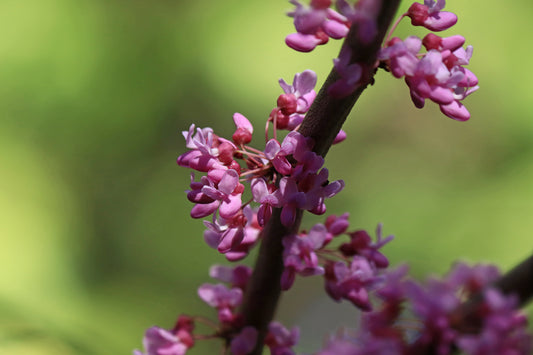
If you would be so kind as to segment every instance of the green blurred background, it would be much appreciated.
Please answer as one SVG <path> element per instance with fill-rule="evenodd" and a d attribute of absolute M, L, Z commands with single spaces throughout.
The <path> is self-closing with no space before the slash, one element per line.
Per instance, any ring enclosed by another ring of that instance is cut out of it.
<path fill-rule="evenodd" d="M 309 68 L 315 70 L 322 83 L 339 49 L 339 41 L 305 55 L 286 48 L 283 36 L 293 31 L 291 21 L 283 13 L 291 8 L 286 1 L 270 1 L 70 0 L 1 0 L 0 5 L 0 257 L 0 354 L 127 354 L 140 345 L 144 329 L 154 324 L 170 328 L 179 312 L 214 315 L 196 296 L 196 287 L 208 281 L 207 270 L 212 263 L 224 263 L 224 258 L 203 244 L 202 223 L 187 217 L 192 206 L 184 199 L 190 172 L 175 165 L 175 158 L 186 150 L 180 133 L 193 122 L 202 127 L 211 126 L 224 137 L 233 131 L 232 114 L 239 110 L 257 125 L 257 141 L 261 142 L 262 125 L 280 92 L 278 78 L 292 79 L 293 74 Z M 475 49 L 470 67 L 480 79 L 481 89 L 465 101 L 473 116 L 466 124 L 448 119 L 430 102 L 424 110 L 414 109 L 404 83 L 381 71 L 346 123 L 347 141 L 331 149 L 326 162 L 333 178 L 346 180 L 346 189 L 328 204 L 329 213 L 351 212 L 352 227 L 372 229 L 382 221 L 386 232 L 396 234 L 396 241 L 385 248 L 394 265 L 408 260 L 416 276 L 445 272 L 453 260 L 492 261 L 506 270 L 532 252 L 533 202 L 533 101 L 530 36 L 533 5 L 529 0 L 498 2 L 449 0 L 446 8 L 459 14 L 459 24 L 446 34 L 463 34 Z M 358 315 L 348 306 L 327 303 L 318 280 L 298 280 L 293 291 L 285 296 L 278 316 L 289 325 L 304 324 L 301 350 L 310 351 L 323 340 L 319 331 L 331 331 L 341 318 L 349 324 Z M 403 38 L 413 32 L 407 21 L 398 30 Z M 203 347 L 191 353 L 210 354 L 213 348 Z M 323 218 L 310 217 L 303 222 L 308 225 Z"/>

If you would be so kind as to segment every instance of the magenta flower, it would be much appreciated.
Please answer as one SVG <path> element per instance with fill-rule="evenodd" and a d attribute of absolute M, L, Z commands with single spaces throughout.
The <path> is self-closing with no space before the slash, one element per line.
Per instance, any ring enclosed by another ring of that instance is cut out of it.
<path fill-rule="evenodd" d="M 312 70 L 306 70 L 301 73 L 295 74 L 292 85 L 287 84 L 283 79 L 279 79 L 279 84 L 285 93 L 295 98 L 296 100 L 296 110 L 290 114 L 295 112 L 300 113 L 306 113 L 316 97 L 316 93 L 314 89 L 317 81 L 317 76 Z"/>
<path fill-rule="evenodd" d="M 417 3 L 413 3 L 406 14 L 411 20 L 412 25 L 417 26 L 423 26 L 430 30 L 438 32 L 449 28 L 456 24 L 457 20 L 457 16 L 450 12 L 445 12 L 441 11 L 445 5 L 445 0 L 424 0 L 424 4 Z"/>
<path fill-rule="evenodd" d="M 296 0 L 290 0 L 291 3 L 297 7 L 287 15 L 294 18 L 294 25 L 297 33 L 291 34 L 286 37 L 285 41 L 288 46 L 298 51 L 305 52 L 311 51 L 318 45 L 327 43 L 330 37 L 336 39 L 344 38 L 348 34 L 349 28 L 349 22 L 346 17 L 329 8 L 331 4 L 331 0 L 312 1 L 310 7 L 303 5 Z"/>
<path fill-rule="evenodd" d="M 182 336 L 185 340 L 185 343 L 179 336 L 172 332 L 162 328 L 154 326 L 147 330 L 143 339 L 143 344 L 145 351 L 144 353 L 138 350 L 134 350 L 134 355 L 184 355 L 193 344 L 192 337 Z"/>
<path fill-rule="evenodd" d="M 344 299 L 351 301 L 355 306 L 364 311 L 370 311 L 372 307 L 369 296 L 369 290 L 378 283 L 380 279 L 376 274 L 376 272 L 365 257 L 355 256 L 349 266 L 342 262 L 330 262 L 326 264 L 325 272 L 326 290 L 330 296 L 337 301 Z"/>
<path fill-rule="evenodd" d="M 422 41 L 417 36 L 411 36 L 403 41 L 396 37 L 390 41 L 387 47 L 381 49 L 378 55 L 378 59 L 388 61 L 391 72 L 397 79 L 407 75 L 413 76 L 419 60 L 417 56 L 421 48 Z"/>
<path fill-rule="evenodd" d="M 334 66 L 340 78 L 328 88 L 328 92 L 332 97 L 341 98 L 350 95 L 358 86 L 363 73 L 363 69 L 359 63 L 350 63 L 351 57 L 350 47 L 346 46 L 341 51 L 338 58 L 334 59 Z"/>
<path fill-rule="evenodd" d="M 357 33 L 360 40 L 365 43 L 369 43 L 373 40 L 377 33 L 377 24 L 374 19 L 375 19 L 381 5 L 381 0 L 360 0 L 355 3 L 355 5 L 352 5 L 345 0 L 338 0 L 337 5 L 341 14 L 346 17 L 349 22 L 358 26 L 358 31 Z"/>
<path fill-rule="evenodd" d="M 482 308 L 484 312 L 482 330 L 477 334 L 465 334 L 459 337 L 457 344 L 460 349 L 471 355 L 488 355 L 511 354 L 530 354 L 533 350 L 533 339 L 531 335 L 527 333 L 527 319 L 525 315 L 516 311 L 516 303 L 514 297 L 505 296 L 495 289 L 489 288 L 484 292 L 485 306 Z"/>
<path fill-rule="evenodd" d="M 239 113 L 234 113 L 233 118 L 234 122 L 237 128 L 235 132 L 232 137 L 235 144 L 240 145 L 251 143 L 253 130 L 253 126 L 246 117 Z"/>
<path fill-rule="evenodd" d="M 239 173 L 232 169 L 228 169 L 222 173 L 222 176 L 217 186 L 205 185 L 202 188 L 201 192 L 216 201 L 220 201 L 219 210 L 220 216 L 226 219 L 231 219 L 241 208 L 242 203 L 241 198 L 242 192 L 244 188 L 239 182 Z"/>
<path fill-rule="evenodd" d="M 284 238 L 283 241 L 284 251 L 283 256 L 285 268 L 282 275 L 281 284 L 283 290 L 287 290 L 292 286 L 296 274 L 303 276 L 319 275 L 324 273 L 323 267 L 319 266 L 318 258 L 315 252 L 323 246 L 327 235 L 327 230 L 325 226 L 321 224 L 317 224 L 311 228 L 308 234 L 291 235 Z"/>
<path fill-rule="evenodd" d="M 267 335 L 265 339 L 265 343 L 270 349 L 272 355 L 293 355 L 295 354 L 291 348 L 297 344 L 299 340 L 300 335 L 298 327 L 294 327 L 290 330 L 284 327 L 281 323 L 273 321 L 269 325 L 269 330 Z"/>
<path fill-rule="evenodd" d="M 276 190 L 276 196 L 280 204 L 283 205 L 280 218 L 283 225 L 288 226 L 292 225 L 295 220 L 297 210 L 306 207 L 307 201 L 305 193 L 300 191 L 299 190 L 295 180 L 289 177 L 283 177 L 280 181 L 278 190 Z"/>
<path fill-rule="evenodd" d="M 230 323 L 236 320 L 237 316 L 232 311 L 241 304 L 243 293 L 240 288 L 234 288 L 228 289 L 224 284 L 204 284 L 198 288 L 198 293 L 199 297 L 210 306 L 216 308 L 218 311 L 218 317 L 221 322 L 226 323 Z"/>
<path fill-rule="evenodd" d="M 230 345 L 231 355 L 245 355 L 250 353 L 254 349 L 258 334 L 257 330 L 254 327 L 248 326 L 242 329 L 239 334 L 236 335 L 231 341 Z"/>
<path fill-rule="evenodd" d="M 377 239 L 376 243 L 372 243 L 370 235 L 364 230 L 359 230 L 349 234 L 351 238 L 350 243 L 345 243 L 340 246 L 339 249 L 345 256 L 350 256 L 359 255 L 364 257 L 377 268 L 384 268 L 388 267 L 389 263 L 388 259 L 378 250 L 394 238 L 395 237 L 391 235 L 382 240 L 382 224 L 377 225 L 376 233 Z"/>
<path fill-rule="evenodd" d="M 254 201 L 260 203 L 259 209 L 257 213 L 257 219 L 260 226 L 264 226 L 269 219 L 272 213 L 273 208 L 280 206 L 278 198 L 275 193 L 273 185 L 268 186 L 266 180 L 263 178 L 256 178 L 251 181 L 251 186 L 252 194 Z"/>
<path fill-rule="evenodd" d="M 204 238 L 207 244 L 213 248 L 217 249 L 221 253 L 225 254 L 238 247 L 244 238 L 244 228 L 240 226 L 231 227 L 227 225 L 223 225 L 216 221 L 212 222 L 204 221 L 204 224 L 207 228 L 204 234 Z"/>
<path fill-rule="evenodd" d="M 275 169 L 282 175 L 289 175 L 292 171 L 292 164 L 288 161 L 287 156 L 292 154 L 294 151 L 294 147 L 289 144 L 285 144 L 285 140 L 281 145 L 276 139 L 271 139 L 266 144 L 264 153 L 266 158 L 270 160 Z"/>
<path fill-rule="evenodd" d="M 230 284 L 232 288 L 239 288 L 244 291 L 245 288 L 252 273 L 252 269 L 245 265 L 238 265 L 234 267 L 227 266 L 221 265 L 214 265 L 210 267 L 209 273 L 210 277 L 223 282 Z"/>

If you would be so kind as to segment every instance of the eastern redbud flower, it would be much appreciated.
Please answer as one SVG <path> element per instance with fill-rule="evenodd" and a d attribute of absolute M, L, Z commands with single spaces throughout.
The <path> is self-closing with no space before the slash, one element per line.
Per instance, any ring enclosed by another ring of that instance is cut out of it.
<path fill-rule="evenodd" d="M 463 66 L 468 64 L 472 54 L 472 45 L 463 50 L 464 37 L 458 35 L 442 38 L 430 32 L 423 40 L 412 36 L 403 41 L 398 38 L 394 38 L 387 42 L 377 56 L 397 78 L 404 77 L 410 90 L 411 98 L 417 109 L 425 106 L 425 99 L 429 99 L 437 103 L 444 114 L 454 120 L 465 121 L 470 118 L 470 114 L 460 101 L 478 89 L 478 81 L 476 76 Z M 421 25 L 434 31 L 439 31 L 453 26 L 458 21 L 454 14 L 440 11 L 445 5 L 445 0 L 425 0 L 424 4 L 414 3 L 404 15 L 410 17 L 414 25 Z M 420 53 L 422 43 L 426 49 L 428 53 Z"/>
<path fill-rule="evenodd" d="M 271 322 L 269 325 L 269 330 L 267 335 L 265 339 L 265 343 L 270 349 L 272 355 L 293 355 L 296 353 L 290 348 L 294 346 L 298 343 L 300 334 L 298 328 L 294 327 L 290 330 L 284 327 L 281 323 L 277 322 Z"/>
<path fill-rule="evenodd" d="M 236 335 L 231 341 L 230 345 L 231 355 L 245 355 L 249 353 L 254 349 L 258 334 L 256 328 L 249 326 L 242 328 L 239 334 Z"/>
<path fill-rule="evenodd" d="M 303 276 L 319 275 L 324 273 L 323 267 L 319 266 L 318 258 L 315 252 L 323 246 L 327 236 L 327 228 L 323 225 L 317 224 L 306 234 L 296 234 L 285 237 L 283 240 L 284 251 L 283 256 L 285 269 L 284 269 L 281 280 L 281 286 L 283 290 L 287 290 L 292 286 L 296 274 Z"/>
<path fill-rule="evenodd" d="M 533 349 L 533 340 L 530 334 L 526 332 L 527 324 L 527 319 L 525 315 L 516 312 L 516 298 L 503 296 L 498 290 L 490 288 L 484 292 L 484 305 L 481 316 L 483 320 L 482 328 L 479 334 L 466 334 L 459 336 L 457 343 L 458 347 L 467 354 L 476 355 L 524 354 L 530 354 Z"/>
<path fill-rule="evenodd" d="M 143 344 L 145 351 L 144 353 L 138 350 L 134 350 L 134 355 L 159 355 L 163 354 L 168 355 L 184 355 L 188 349 L 194 345 L 194 340 L 192 334 L 194 327 L 191 317 L 181 315 L 183 316 L 179 317 L 175 327 L 171 330 L 167 330 L 156 326 L 149 328 L 146 332 L 143 340 Z"/>
<path fill-rule="evenodd" d="M 327 43 L 330 37 L 336 39 L 344 38 L 347 34 L 349 30 L 349 22 L 345 17 L 330 8 L 331 1 L 312 1 L 309 7 L 302 4 L 296 0 L 290 0 L 291 3 L 296 6 L 295 10 L 288 13 L 289 16 L 294 18 L 294 23 L 297 33 L 291 34 L 286 37 L 286 44 L 297 51 L 306 52 L 312 51 L 316 46 Z"/>
<path fill-rule="evenodd" d="M 296 105 L 295 109 L 286 111 L 289 115 L 296 112 L 299 113 L 306 113 L 316 97 L 316 93 L 314 89 L 317 81 L 317 76 L 312 70 L 306 70 L 301 73 L 295 74 L 292 85 L 287 84 L 283 79 L 279 79 L 279 84 L 285 93 L 287 95 L 295 99 Z"/>
<path fill-rule="evenodd" d="M 338 58 L 334 59 L 334 67 L 341 78 L 331 85 L 328 89 L 328 93 L 332 96 L 338 98 L 344 97 L 352 93 L 357 87 L 362 76 L 363 70 L 362 66 L 357 63 L 350 63 L 351 55 L 350 47 L 344 47 L 341 51 Z"/>
<path fill-rule="evenodd" d="M 244 291 L 250 277 L 252 273 L 252 269 L 245 265 L 238 265 L 234 267 L 227 266 L 221 265 L 214 265 L 210 268 L 209 273 L 210 277 L 223 282 L 230 284 L 232 288 L 234 287 L 239 288 Z"/>
<path fill-rule="evenodd" d="M 232 312 L 241 304 L 243 292 L 240 288 L 234 288 L 228 289 L 224 284 L 204 284 L 198 288 L 198 293 L 199 297 L 210 306 L 216 308 L 218 311 L 218 317 L 220 322 L 227 323 L 231 323 L 238 320 L 238 316 Z"/>
<path fill-rule="evenodd" d="M 375 20 L 377 13 L 381 6 L 381 0 L 360 0 L 355 3 L 355 5 L 351 5 L 345 0 L 337 0 L 337 5 L 341 14 L 345 16 L 350 23 L 358 25 L 357 34 L 360 40 L 365 43 L 369 43 L 373 40 L 377 33 L 377 24 Z"/>
<path fill-rule="evenodd" d="M 327 292 L 334 300 L 339 301 L 342 299 L 346 299 L 350 301 L 358 308 L 364 311 L 372 310 L 372 306 L 369 295 L 369 291 L 383 279 L 377 275 L 375 270 L 366 258 L 359 256 L 355 256 L 349 265 L 343 262 L 333 262 L 329 261 L 326 265 L 325 279 L 326 283 L 325 287 Z"/>
<path fill-rule="evenodd" d="M 364 230 L 359 230 L 349 234 L 351 238 L 351 242 L 342 244 L 338 249 L 346 256 L 350 256 L 359 255 L 363 256 L 377 268 L 386 268 L 389 264 L 388 259 L 378 250 L 394 238 L 395 237 L 391 235 L 382 240 L 382 224 L 379 224 L 376 230 L 377 241 L 373 244 L 369 234 Z"/>
<path fill-rule="evenodd" d="M 417 3 L 413 3 L 409 9 L 406 15 L 411 18 L 412 25 L 417 26 L 423 26 L 432 31 L 443 31 L 455 25 L 457 21 L 457 16 L 450 12 L 445 12 L 441 11 L 445 5 L 445 0 L 424 0 L 424 4 Z"/>
<path fill-rule="evenodd" d="M 235 113 L 233 117 L 234 122 L 237 128 L 235 132 L 232 137 L 235 144 L 240 145 L 251 143 L 253 130 L 253 126 L 246 117 L 239 113 Z"/>

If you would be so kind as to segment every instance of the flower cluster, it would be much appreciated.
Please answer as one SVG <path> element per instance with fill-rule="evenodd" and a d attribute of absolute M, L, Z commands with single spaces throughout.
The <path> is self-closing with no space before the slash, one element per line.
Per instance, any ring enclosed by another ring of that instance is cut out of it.
<path fill-rule="evenodd" d="M 173 329 L 169 330 L 155 326 L 148 329 L 143 340 L 143 344 L 145 351 L 144 353 L 138 350 L 134 350 L 134 355 L 158 355 L 162 354 L 169 355 L 184 355 L 188 349 L 192 347 L 195 343 L 193 335 L 194 325 L 193 319 L 189 316 L 181 315 L 178 319 Z"/>
<path fill-rule="evenodd" d="M 373 309 L 369 298 L 369 292 L 377 287 L 383 280 L 381 273 L 389 264 L 388 259 L 378 250 L 394 238 L 390 236 L 383 239 L 381 235 L 381 225 L 376 229 L 377 241 L 373 243 L 368 233 L 363 230 L 347 233 L 348 225 L 348 213 L 341 216 L 329 216 L 325 225 L 319 224 L 312 227 L 310 231 L 288 236 L 283 239 L 284 251 L 283 255 L 285 268 L 282 275 L 281 284 L 283 290 L 288 290 L 294 282 L 296 273 L 301 276 L 324 275 L 325 283 L 325 290 L 334 301 L 348 300 L 361 310 L 368 311 Z M 343 243 L 335 249 L 329 249 L 325 247 L 335 238 L 346 233 L 350 238 L 349 243 Z"/>
<path fill-rule="evenodd" d="M 470 113 L 461 102 L 466 97 L 478 89 L 478 79 L 472 72 L 463 66 L 469 64 L 473 49 L 472 45 L 464 48 L 465 38 L 458 35 L 443 38 L 433 33 L 429 33 L 422 39 L 413 35 L 404 40 L 395 37 L 387 41 L 379 54 L 379 58 L 383 65 L 397 78 L 404 78 L 410 90 L 411 98 L 417 108 L 423 108 L 427 98 L 438 104 L 442 112 L 450 118 L 464 122 L 470 118 Z M 422 26 L 432 31 L 441 31 L 452 27 L 457 21 L 457 17 L 453 13 L 441 11 L 445 4 L 444 0 L 435 1 L 431 0 L 425 0 L 424 4 L 414 3 L 402 17 L 410 17 L 413 25 Z M 421 53 L 422 46 L 426 49 L 426 53 Z"/>
<path fill-rule="evenodd" d="M 191 209 L 191 217 L 198 218 L 212 216 L 212 220 L 204 222 L 207 228 L 204 235 L 207 244 L 225 254 L 228 259 L 233 261 L 244 258 L 250 249 L 258 240 L 259 232 L 271 216 L 273 208 L 282 208 L 281 217 L 282 223 L 287 226 L 293 225 L 298 208 L 322 215 L 326 210 L 325 199 L 334 196 L 344 187 L 343 181 L 328 182 L 328 169 L 322 168 L 324 159 L 312 151 L 313 142 L 296 131 L 316 96 L 314 89 L 316 82 L 316 74 L 308 70 L 295 75 L 292 86 L 280 79 L 280 85 L 284 92 L 278 97 L 277 106 L 270 114 L 266 128 L 266 142 L 263 151 L 248 146 L 252 139 L 253 127 L 249 120 L 241 114 L 237 113 L 233 117 L 236 128 L 231 141 L 216 135 L 211 128 L 197 128 L 193 124 L 188 131 L 183 132 L 189 151 L 177 159 L 177 164 L 206 174 L 198 181 L 191 175 L 190 189 L 187 193 L 187 198 L 196 205 Z M 251 201 L 243 202 L 245 188 L 244 181 L 250 183 L 252 200 L 258 204 L 258 208 L 249 207 Z M 277 138 L 277 131 L 284 129 L 291 130 L 281 142 Z M 274 137 L 268 140 L 268 126 L 271 121 L 274 126 Z M 342 131 L 338 140 L 345 136 Z M 241 167 L 239 160 L 244 162 Z"/>
<path fill-rule="evenodd" d="M 489 286 L 500 274 L 493 266 L 481 265 L 469 266 L 459 262 L 446 278 L 441 279 L 431 278 L 424 285 L 405 278 L 407 267 L 403 266 L 387 274 L 381 287 L 375 294 L 382 304 L 379 309 L 364 314 L 361 326 L 357 331 L 341 334 L 332 338 L 319 355 L 344 354 L 360 355 L 358 354 L 425 354 L 432 353 L 442 355 L 453 354 L 455 347 L 469 355 L 494 354 L 528 354 L 533 350 L 532 336 L 526 333 L 527 325 L 526 317 L 515 310 L 516 306 L 514 297 L 504 295 Z M 460 317 L 462 301 L 480 292 L 483 298 L 473 311 L 476 321 L 470 328 L 465 327 L 466 321 Z M 404 327 L 408 322 L 413 325 Z M 405 328 L 415 328 L 410 331 Z"/>
<path fill-rule="evenodd" d="M 412 35 L 403 41 L 399 37 L 389 38 L 402 18 L 409 17 L 413 26 L 422 26 L 431 31 L 438 32 L 451 28 L 457 21 L 457 17 L 454 13 L 443 11 L 445 0 L 424 0 L 424 4 L 415 2 L 399 19 L 391 30 L 378 57 L 378 61 L 375 68 L 380 67 L 387 69 L 397 78 L 404 78 L 410 90 L 412 100 L 417 108 L 423 108 L 426 98 L 436 102 L 445 115 L 455 120 L 464 121 L 470 119 L 470 113 L 460 101 L 478 89 L 478 78 L 469 70 L 463 67 L 469 63 L 472 54 L 472 46 L 464 48 L 465 38 L 459 35 L 442 38 L 431 32 L 422 39 Z M 376 12 L 381 5 L 381 1 L 361 0 L 352 5 L 345 0 L 336 0 L 338 12 L 332 9 L 333 1 L 312 1 L 308 7 L 295 0 L 290 0 L 297 8 L 288 15 L 294 18 L 294 24 L 297 32 L 286 37 L 287 45 L 296 50 L 305 52 L 313 50 L 317 45 L 326 44 L 329 38 L 337 39 L 346 37 L 351 26 L 358 25 L 356 34 L 362 43 L 368 43 L 374 39 L 377 33 L 377 25 L 375 21 Z M 334 67 L 340 78 L 328 88 L 328 93 L 334 97 L 341 98 L 351 94 L 359 85 L 368 84 L 361 82 L 365 68 L 359 63 L 352 61 L 351 47 L 343 46 L 338 58 L 334 59 Z M 426 48 L 426 53 L 421 52 L 422 47 Z"/>
<path fill-rule="evenodd" d="M 319 45 L 327 44 L 329 38 L 338 39 L 345 38 L 353 24 L 358 25 L 358 35 L 362 41 L 368 43 L 374 38 L 377 32 L 377 25 L 374 20 L 376 13 L 380 6 L 381 1 L 369 0 L 360 0 L 354 5 L 345 0 L 336 0 L 336 5 L 339 11 L 335 11 L 331 7 L 333 4 L 332 0 L 312 0 L 309 6 L 304 5 L 296 0 L 290 0 L 291 3 L 297 7 L 287 15 L 294 18 L 294 25 L 297 32 L 287 36 L 285 40 L 288 46 L 298 51 L 305 52 L 311 51 Z"/>

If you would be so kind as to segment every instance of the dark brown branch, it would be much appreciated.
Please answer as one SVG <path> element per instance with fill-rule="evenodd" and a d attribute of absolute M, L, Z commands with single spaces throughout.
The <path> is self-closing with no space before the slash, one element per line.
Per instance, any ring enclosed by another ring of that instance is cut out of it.
<path fill-rule="evenodd" d="M 349 96 L 339 99 L 330 97 L 327 91 L 330 85 L 337 81 L 339 77 L 336 71 L 332 69 L 298 131 L 305 136 L 313 138 L 315 142 L 314 151 L 322 156 L 326 155 L 335 137 L 339 131 L 355 103 L 362 93 L 373 80 L 377 55 L 389 27 L 397 10 L 400 0 L 383 0 L 381 9 L 377 17 L 378 33 L 372 42 L 367 44 L 360 41 L 357 34 L 357 27 L 353 25 L 342 47 L 349 46 L 352 54 L 350 63 L 357 63 L 363 66 L 363 76 L 360 86 Z"/>
<path fill-rule="evenodd" d="M 353 93 L 343 99 L 335 99 L 329 96 L 327 92 L 328 87 L 340 78 L 333 68 L 318 94 L 299 131 L 305 136 L 313 138 L 315 143 L 313 150 L 318 154 L 325 156 L 351 109 L 365 88 L 373 81 L 374 69 L 378 52 L 383 40 L 397 10 L 400 0 L 376 0 L 382 4 L 376 18 L 378 29 L 378 33 L 370 43 L 362 43 L 357 34 L 357 26 L 353 25 L 343 45 L 350 47 L 351 55 L 351 63 L 358 63 L 364 67 L 361 84 Z M 282 238 L 287 235 L 298 231 L 302 214 L 301 210 L 294 225 L 289 228 L 282 225 L 280 221 L 280 212 L 278 208 L 273 214 L 262 232 L 262 242 L 252 277 L 245 296 L 242 311 L 245 326 L 253 326 L 258 330 L 259 334 L 256 346 L 250 355 L 260 355 L 262 351 L 264 338 L 267 332 L 268 325 L 273 318 L 281 292 L 280 285 L 281 276 L 283 269 L 283 253 Z"/>
<path fill-rule="evenodd" d="M 518 298 L 520 308 L 521 307 L 527 304 L 533 296 L 533 254 L 531 256 L 518 265 L 498 280 L 494 285 L 497 288 L 505 294 L 515 294 Z"/>

